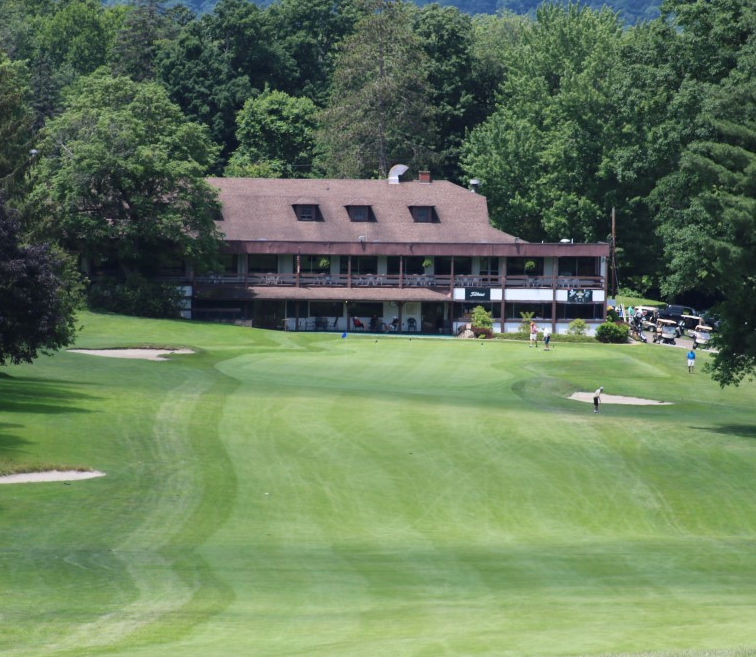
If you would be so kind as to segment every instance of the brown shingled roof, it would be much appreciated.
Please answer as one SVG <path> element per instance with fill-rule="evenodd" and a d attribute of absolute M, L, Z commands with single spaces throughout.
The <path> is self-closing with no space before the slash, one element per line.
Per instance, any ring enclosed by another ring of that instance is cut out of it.
<path fill-rule="evenodd" d="M 219 190 L 224 220 L 217 224 L 228 241 L 327 242 L 357 242 L 362 235 L 371 243 L 481 244 L 509 244 L 515 242 L 514 237 L 493 228 L 489 223 L 486 199 L 451 182 L 439 181 L 428 184 L 414 181 L 391 185 L 385 180 L 208 178 L 208 183 Z M 317 204 L 324 221 L 309 222 L 298 221 L 293 206 L 300 204 Z M 439 223 L 414 223 L 409 206 L 434 206 Z M 346 208 L 350 205 L 369 205 L 377 221 L 365 223 L 351 221 Z"/>

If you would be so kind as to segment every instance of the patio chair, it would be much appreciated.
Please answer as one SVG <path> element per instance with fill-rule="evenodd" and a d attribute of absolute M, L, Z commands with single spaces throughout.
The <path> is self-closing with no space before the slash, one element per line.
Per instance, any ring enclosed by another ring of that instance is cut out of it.
<path fill-rule="evenodd" d="M 407 328 L 408 332 L 416 332 L 417 330 L 417 320 L 414 318 L 409 318 L 407 321 Z"/>

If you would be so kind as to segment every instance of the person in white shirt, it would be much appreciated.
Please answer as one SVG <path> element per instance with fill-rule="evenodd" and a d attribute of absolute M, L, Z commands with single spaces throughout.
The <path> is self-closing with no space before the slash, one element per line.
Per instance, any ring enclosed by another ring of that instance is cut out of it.
<path fill-rule="evenodd" d="M 595 391 L 593 399 L 594 407 L 594 413 L 599 413 L 599 405 L 601 402 L 601 395 L 604 387 L 601 387 Z"/>
<path fill-rule="evenodd" d="M 543 330 L 543 334 L 544 350 L 549 350 L 550 337 L 551 331 L 550 327 L 546 326 Z"/>

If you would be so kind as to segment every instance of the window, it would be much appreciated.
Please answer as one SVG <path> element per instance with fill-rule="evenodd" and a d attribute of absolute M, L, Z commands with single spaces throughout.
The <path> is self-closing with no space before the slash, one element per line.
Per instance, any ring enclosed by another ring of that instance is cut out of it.
<path fill-rule="evenodd" d="M 509 303 L 505 305 L 507 319 L 515 319 L 521 321 L 524 319 L 520 313 L 533 313 L 533 319 L 552 319 L 552 307 L 551 303 Z"/>
<path fill-rule="evenodd" d="M 416 223 L 433 223 L 438 222 L 438 218 L 433 206 L 410 206 L 410 211 L 412 215 L 413 219 Z"/>
<path fill-rule="evenodd" d="M 346 206 L 351 222 L 371 222 L 375 220 L 371 207 L 366 205 L 354 205 L 350 206 Z"/>
<path fill-rule="evenodd" d="M 235 274 L 237 271 L 237 256 L 233 254 L 222 254 L 218 256 L 218 260 L 222 266 L 222 271 L 226 274 Z"/>
<path fill-rule="evenodd" d="M 378 260 L 377 256 L 352 256 L 351 261 L 351 271 L 352 275 L 363 274 L 378 274 Z M 340 274 L 347 274 L 348 263 L 348 259 L 345 257 L 341 257 Z"/>
<path fill-rule="evenodd" d="M 558 261 L 559 276 L 593 276 L 598 275 L 598 259 L 594 257 L 561 257 Z"/>
<path fill-rule="evenodd" d="M 294 208 L 298 221 L 322 221 L 322 216 L 321 216 L 317 205 L 295 205 Z"/>
<path fill-rule="evenodd" d="M 603 304 L 585 304 L 569 303 L 567 304 L 557 303 L 557 320 L 564 320 L 580 319 L 591 320 L 599 320 L 603 318 Z"/>
<path fill-rule="evenodd" d="M 278 256 L 275 254 L 250 254 L 248 257 L 248 271 L 251 273 L 257 273 L 276 272 L 278 269 Z"/>
<path fill-rule="evenodd" d="M 517 275 L 542 276 L 544 271 L 544 258 L 511 257 L 506 259 L 506 269 L 507 275 Z"/>
<path fill-rule="evenodd" d="M 498 275 L 499 267 L 499 257 L 481 257 L 480 260 L 480 274 L 483 275 L 494 276 Z"/>

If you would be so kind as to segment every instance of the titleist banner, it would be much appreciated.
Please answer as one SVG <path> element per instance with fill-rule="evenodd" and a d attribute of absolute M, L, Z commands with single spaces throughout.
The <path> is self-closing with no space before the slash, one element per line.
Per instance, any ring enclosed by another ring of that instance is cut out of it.
<path fill-rule="evenodd" d="M 490 301 L 490 288 L 465 288 L 465 301 Z"/>

